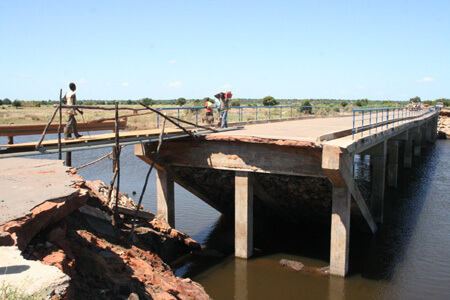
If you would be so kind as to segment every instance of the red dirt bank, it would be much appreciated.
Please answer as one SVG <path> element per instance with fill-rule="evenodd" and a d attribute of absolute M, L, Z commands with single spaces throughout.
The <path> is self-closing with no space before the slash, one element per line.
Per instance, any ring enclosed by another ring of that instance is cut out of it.
<path fill-rule="evenodd" d="M 39 260 L 45 264 L 55 266 L 71 277 L 70 286 L 60 299 L 210 299 L 201 285 L 190 280 L 176 277 L 169 266 L 161 260 L 160 255 L 169 260 L 193 250 L 198 250 L 201 246 L 184 234 L 170 227 L 155 217 L 151 221 L 148 217 L 138 220 L 139 227 L 133 239 L 134 243 L 129 243 L 130 218 L 122 214 L 119 222 L 118 229 L 114 232 L 109 216 L 113 213 L 99 191 L 105 186 L 100 183 L 79 181 L 74 184 L 78 192 L 63 199 L 47 201 L 32 209 L 29 215 L 3 224 L 0 228 L 0 245 L 17 245 L 23 252 L 23 256 L 27 259 Z M 102 220 L 80 211 L 93 212 L 104 216 Z M 77 209 L 88 203 L 82 211 Z M 74 173 L 78 181 L 83 179 Z M 121 195 L 120 202 L 126 197 Z"/>

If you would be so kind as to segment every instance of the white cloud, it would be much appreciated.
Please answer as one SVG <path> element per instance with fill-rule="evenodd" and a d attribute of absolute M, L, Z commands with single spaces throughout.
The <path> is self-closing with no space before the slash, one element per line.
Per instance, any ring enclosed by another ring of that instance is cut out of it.
<path fill-rule="evenodd" d="M 30 77 L 31 77 L 31 75 L 26 73 L 18 73 L 18 76 L 23 78 Z"/>
<path fill-rule="evenodd" d="M 435 81 L 435 79 L 431 77 L 425 77 L 423 78 L 415 81 L 418 82 L 430 82 Z"/>
<path fill-rule="evenodd" d="M 182 82 L 178 81 L 176 82 L 172 82 L 168 84 L 168 87 L 178 87 L 182 86 Z"/>
<path fill-rule="evenodd" d="M 362 86 L 358 86 L 358 89 L 364 89 L 364 86 L 360 85 Z"/>
<path fill-rule="evenodd" d="M 123 83 L 122 84 L 123 87 L 128 87 L 129 85 L 129 83 L 127 82 L 125 82 Z"/>
<path fill-rule="evenodd" d="M 232 85 L 230 84 L 225 84 L 221 86 L 221 89 L 228 89 L 232 88 Z"/>
<path fill-rule="evenodd" d="M 169 63 L 172 64 L 177 63 L 177 60 L 170 60 Z"/>
<path fill-rule="evenodd" d="M 88 82 L 83 78 L 82 78 L 78 80 L 77 81 L 78 84 L 83 84 Z"/>

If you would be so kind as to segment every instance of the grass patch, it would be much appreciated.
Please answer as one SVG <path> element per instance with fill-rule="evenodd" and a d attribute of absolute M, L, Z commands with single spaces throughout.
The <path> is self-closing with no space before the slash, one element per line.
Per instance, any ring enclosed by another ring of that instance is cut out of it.
<path fill-rule="evenodd" d="M 24 290 L 23 288 L 2 282 L 0 282 L 0 300 L 38 300 L 43 299 L 45 294 L 46 288 L 43 288 L 37 292 L 31 295 L 27 294 Z"/>

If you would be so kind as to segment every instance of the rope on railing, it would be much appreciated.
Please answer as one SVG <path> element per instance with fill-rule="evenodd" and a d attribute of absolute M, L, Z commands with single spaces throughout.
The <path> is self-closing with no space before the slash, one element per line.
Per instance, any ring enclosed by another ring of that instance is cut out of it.
<path fill-rule="evenodd" d="M 76 170 L 78 170 L 86 167 L 96 163 L 106 158 L 110 158 L 111 160 L 111 156 L 114 152 L 112 151 L 107 154 L 93 161 L 86 164 L 82 165 L 78 167 L 71 168 L 70 170 L 78 171 Z M 121 148 L 125 147 L 126 146 L 121 146 Z"/>

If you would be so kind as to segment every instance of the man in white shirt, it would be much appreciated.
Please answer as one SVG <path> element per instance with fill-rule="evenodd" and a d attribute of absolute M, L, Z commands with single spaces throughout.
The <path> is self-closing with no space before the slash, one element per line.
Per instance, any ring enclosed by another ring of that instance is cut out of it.
<path fill-rule="evenodd" d="M 64 131 L 64 136 L 65 140 L 70 138 L 71 128 L 76 138 L 79 138 L 83 136 L 77 132 L 77 122 L 75 118 L 76 112 L 76 111 L 80 112 L 81 115 L 84 112 L 77 108 L 70 108 L 65 112 L 68 116 L 68 120 Z M 73 82 L 69 84 L 70 91 L 66 93 L 65 98 L 68 106 L 75 106 L 77 101 L 75 92 L 76 90 L 76 86 Z"/>

